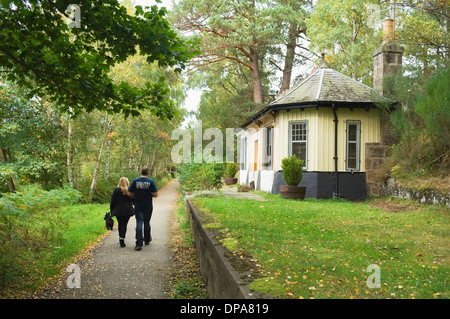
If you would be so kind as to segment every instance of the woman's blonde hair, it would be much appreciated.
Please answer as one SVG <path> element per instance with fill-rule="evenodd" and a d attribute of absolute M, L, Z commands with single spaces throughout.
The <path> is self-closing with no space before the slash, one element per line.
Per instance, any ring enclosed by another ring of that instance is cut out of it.
<path fill-rule="evenodd" d="M 125 177 L 121 177 L 119 180 L 118 186 L 116 187 L 120 187 L 122 192 L 124 195 L 128 195 L 129 179 Z"/>

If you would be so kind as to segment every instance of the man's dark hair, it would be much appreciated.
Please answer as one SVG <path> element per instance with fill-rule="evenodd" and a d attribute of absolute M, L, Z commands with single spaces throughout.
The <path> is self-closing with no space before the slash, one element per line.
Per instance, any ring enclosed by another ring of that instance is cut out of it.
<path fill-rule="evenodd" d="M 143 167 L 141 170 L 141 174 L 144 175 L 144 176 L 149 175 L 149 168 L 147 167 Z"/>

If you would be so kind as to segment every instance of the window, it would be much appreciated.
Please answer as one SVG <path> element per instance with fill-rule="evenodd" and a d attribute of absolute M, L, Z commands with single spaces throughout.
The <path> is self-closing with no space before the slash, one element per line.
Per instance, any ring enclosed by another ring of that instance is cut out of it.
<path fill-rule="evenodd" d="M 295 155 L 304 162 L 304 169 L 308 168 L 307 167 L 307 139 L 308 131 L 307 122 L 294 122 L 289 124 L 289 155 Z"/>
<path fill-rule="evenodd" d="M 273 127 L 268 127 L 264 129 L 264 146 L 265 144 L 264 155 L 263 163 L 262 165 L 264 169 L 272 169 L 272 162 L 273 142 Z"/>
<path fill-rule="evenodd" d="M 241 139 L 240 150 L 240 169 L 242 170 L 246 170 L 247 168 L 247 137 Z"/>
<path fill-rule="evenodd" d="M 360 121 L 347 121 L 346 124 L 347 147 L 346 156 L 346 171 L 359 171 L 360 167 Z"/>

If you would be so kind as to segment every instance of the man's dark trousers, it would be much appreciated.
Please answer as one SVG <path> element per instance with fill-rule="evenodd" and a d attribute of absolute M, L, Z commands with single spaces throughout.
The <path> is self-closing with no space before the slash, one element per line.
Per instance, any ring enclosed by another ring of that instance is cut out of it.
<path fill-rule="evenodd" d="M 152 206 L 148 207 L 135 207 L 136 227 L 136 247 L 142 247 L 144 241 L 148 243 L 151 241 L 151 229 L 150 222 L 152 214 L 153 207 Z M 144 229 L 144 232 L 141 231 Z"/>

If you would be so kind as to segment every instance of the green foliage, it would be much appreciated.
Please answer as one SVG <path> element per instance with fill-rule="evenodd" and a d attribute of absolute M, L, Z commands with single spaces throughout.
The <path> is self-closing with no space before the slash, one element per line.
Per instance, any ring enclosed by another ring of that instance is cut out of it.
<path fill-rule="evenodd" d="M 125 61 L 127 57 L 138 53 L 145 56 L 148 63 L 157 61 L 160 66 L 173 67 L 181 71 L 194 53 L 193 43 L 182 40 L 165 19 L 166 11 L 154 6 L 145 11 L 138 5 L 135 16 L 128 14 L 127 9 L 116 0 L 107 0 L 100 3 L 91 0 L 80 2 L 81 18 L 80 28 L 68 28 L 66 20 L 68 1 L 47 2 L 33 1 L 2 1 L 0 8 L 0 38 L 3 44 L 0 53 L 0 67 L 7 71 L 6 75 L 8 79 L 29 90 L 28 94 L 29 98 L 37 95 L 46 97 L 59 106 L 61 110 L 78 115 L 84 110 L 89 111 L 96 109 L 128 115 L 136 115 L 145 109 L 151 110 L 154 115 L 163 118 L 172 116 L 173 103 L 168 99 L 167 85 L 163 77 L 154 82 L 149 82 L 142 88 L 131 87 L 126 83 L 114 84 L 108 74 L 110 68 L 116 63 Z"/>
<path fill-rule="evenodd" d="M 429 79 L 409 77 L 395 78 L 395 94 L 393 98 L 399 102 L 397 109 L 390 115 L 394 144 L 391 156 L 386 163 L 386 172 L 395 166 L 395 174 L 398 179 L 408 183 L 417 184 L 418 179 L 426 181 L 427 177 L 437 176 L 444 178 L 448 176 L 448 168 L 450 164 L 450 93 L 449 68 L 439 71 L 434 77 Z"/>
<path fill-rule="evenodd" d="M 65 184 L 63 188 L 59 188 L 48 191 L 36 184 L 32 184 L 28 185 L 24 185 L 19 187 L 16 193 L 4 193 L 0 199 L 0 205 L 10 205 L 18 209 L 32 213 L 36 211 L 41 210 L 75 204 L 75 203 L 79 202 L 82 196 L 80 192 Z"/>
<path fill-rule="evenodd" d="M 417 74 L 426 75 L 436 72 L 439 68 L 448 67 L 449 59 L 449 54 L 448 49 L 450 42 L 450 35 L 448 31 L 449 16 L 448 1 L 434 0 L 406 0 L 403 4 L 403 11 L 397 5 L 396 10 L 396 35 L 398 38 L 397 43 L 400 43 L 405 50 L 405 54 L 410 62 L 411 68 L 415 70 Z"/>
<path fill-rule="evenodd" d="M 450 152 L 450 67 L 437 73 L 426 85 L 426 90 L 424 95 L 419 97 L 419 98 L 415 105 L 415 111 L 424 121 L 426 131 L 430 137 L 437 153 L 442 152 Z"/>
<path fill-rule="evenodd" d="M 33 291 L 46 284 L 50 278 L 58 274 L 63 266 L 93 241 L 106 231 L 103 217 L 108 208 L 106 205 L 81 205 L 80 204 L 61 207 L 48 207 L 34 211 L 31 218 L 8 216 L 10 224 L 8 236 L 0 243 L 0 297 L 5 298 L 24 298 L 20 294 L 28 290 Z M 0 233 L 4 230 L 0 221 Z"/>
<path fill-rule="evenodd" d="M 217 64 L 221 64 L 220 75 L 212 79 L 215 83 L 219 78 L 221 83 L 228 90 L 236 91 L 246 87 L 252 90 L 253 96 L 247 100 L 260 104 L 265 103 L 267 96 L 263 91 L 268 88 L 267 78 L 264 74 L 269 67 L 269 60 L 276 65 L 274 61 L 284 59 L 285 52 L 279 47 L 288 43 L 289 28 L 292 24 L 299 27 L 298 36 L 304 28 L 304 20 L 309 7 L 310 1 L 283 1 L 261 0 L 251 2 L 234 0 L 220 1 L 220 4 L 212 5 L 210 0 L 182 0 L 173 5 L 172 21 L 180 30 L 192 32 L 201 42 L 202 53 L 193 60 L 194 64 L 202 70 L 206 68 L 212 73 Z M 237 69 L 241 82 L 227 82 L 226 78 L 233 77 L 234 69 Z M 251 72 L 251 76 L 243 75 Z M 284 63 L 280 61 L 280 66 Z"/>
<path fill-rule="evenodd" d="M 222 185 L 221 180 L 225 170 L 224 164 L 220 163 L 186 163 L 182 164 L 179 168 L 179 180 L 182 185 L 182 189 L 185 191 L 206 190 L 219 189 Z"/>
<path fill-rule="evenodd" d="M 232 178 L 236 175 L 237 171 L 237 167 L 236 163 L 228 163 L 226 167 L 226 177 Z"/>
<path fill-rule="evenodd" d="M 0 146 L 6 158 L 0 157 L 0 183 L 4 186 L 4 181 L 11 176 L 15 176 L 16 180 L 33 183 L 37 182 L 45 185 L 59 183 L 64 175 L 61 163 L 64 159 L 64 148 L 60 138 L 63 133 L 61 114 L 40 101 L 27 99 L 25 93 L 9 82 L 0 83 L 0 120 L 2 124 L 0 128 Z"/>
<path fill-rule="evenodd" d="M 32 261 L 42 250 L 51 249 L 65 239 L 62 231 L 66 224 L 67 216 L 55 213 L 60 207 L 77 203 L 81 198 L 81 193 L 66 185 L 62 188 L 47 191 L 36 185 L 28 185 L 19 187 L 16 193 L 1 194 L 0 205 L 0 296 L 2 287 L 16 276 L 31 270 L 27 268 Z"/>
<path fill-rule="evenodd" d="M 303 160 L 298 159 L 295 155 L 292 155 L 288 157 L 283 159 L 282 160 L 281 168 L 282 168 L 283 177 L 287 184 L 291 186 L 297 186 L 300 182 L 302 178 L 303 164 Z"/>
<path fill-rule="evenodd" d="M 379 1 L 369 0 L 348 0 L 344 2 L 332 0 L 318 0 L 313 11 L 307 21 L 307 33 L 311 41 L 310 49 L 316 52 L 327 52 L 326 61 L 329 66 L 351 77 L 368 85 L 372 86 L 372 81 L 373 59 L 372 54 L 381 43 L 380 32 L 376 32 L 369 22 L 371 17 L 367 6 L 374 3 L 379 4 Z"/>

